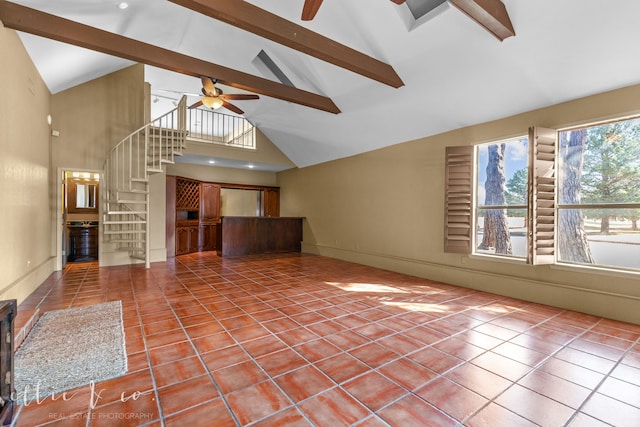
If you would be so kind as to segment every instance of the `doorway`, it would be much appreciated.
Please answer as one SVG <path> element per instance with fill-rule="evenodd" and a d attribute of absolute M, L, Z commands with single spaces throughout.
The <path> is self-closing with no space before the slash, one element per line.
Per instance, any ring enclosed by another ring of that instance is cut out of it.
<path fill-rule="evenodd" d="M 60 174 L 61 185 L 60 210 L 60 222 L 61 226 L 60 245 L 60 266 L 62 270 L 68 263 L 92 261 L 97 261 L 99 257 L 99 216 L 100 172 L 96 171 L 63 169 Z"/>

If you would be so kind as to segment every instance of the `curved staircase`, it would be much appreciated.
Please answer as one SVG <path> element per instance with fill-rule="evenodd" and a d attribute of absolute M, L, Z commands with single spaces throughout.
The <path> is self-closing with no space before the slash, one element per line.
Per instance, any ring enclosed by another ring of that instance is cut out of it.
<path fill-rule="evenodd" d="M 186 96 L 179 101 L 177 108 L 137 130 L 118 143 L 108 155 L 103 169 L 102 212 L 102 248 L 108 247 L 112 251 L 124 251 L 133 259 L 145 261 L 145 267 L 150 268 L 149 219 L 149 178 L 151 174 L 162 173 L 164 164 L 173 164 L 175 156 L 180 156 L 186 147 L 187 127 L 187 117 Z"/>

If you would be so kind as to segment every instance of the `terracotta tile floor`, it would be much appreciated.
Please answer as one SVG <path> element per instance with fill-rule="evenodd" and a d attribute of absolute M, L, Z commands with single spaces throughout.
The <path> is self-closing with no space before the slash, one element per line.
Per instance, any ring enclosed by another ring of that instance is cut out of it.
<path fill-rule="evenodd" d="M 71 393 L 17 408 L 16 426 L 54 425 L 77 426 L 125 425 L 182 426 L 292 425 L 343 426 L 457 426 L 640 426 L 640 326 L 618 322 L 316 256 L 296 254 L 223 260 L 210 253 L 197 253 L 154 265 L 148 270 L 138 266 L 100 268 L 94 263 L 74 264 L 49 279 L 19 307 L 18 327 L 26 322 L 37 307 L 42 311 L 88 305 L 113 300 L 122 300 L 129 370 L 125 376 L 78 389 Z"/>

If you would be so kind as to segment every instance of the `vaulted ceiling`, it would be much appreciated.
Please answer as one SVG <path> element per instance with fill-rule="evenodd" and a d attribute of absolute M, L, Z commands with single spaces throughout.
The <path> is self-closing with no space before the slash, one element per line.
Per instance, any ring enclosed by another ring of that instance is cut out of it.
<path fill-rule="evenodd" d="M 610 4 L 601 0 L 502 0 L 516 34 L 501 40 L 458 8 L 446 2 L 424 18 L 415 21 L 408 5 L 386 0 L 325 0 L 312 21 L 301 20 L 303 0 L 251 0 L 247 2 L 296 25 L 290 27 L 276 20 L 275 29 L 290 31 L 288 40 L 273 40 L 242 28 L 233 16 L 227 23 L 207 15 L 218 2 L 222 11 L 225 0 L 129 0 L 127 9 L 119 9 L 120 0 L 25 0 L 12 2 L 126 37 L 169 51 L 256 77 L 265 88 L 259 100 L 234 102 L 245 111 L 245 117 L 255 124 L 299 167 L 315 164 L 609 90 L 640 83 L 640 57 L 637 53 L 637 42 L 640 38 L 640 1 L 620 0 Z M 23 43 L 52 93 L 133 64 L 130 60 L 20 32 Z M 360 54 L 391 69 L 401 81 L 396 85 L 375 77 L 376 66 L 367 64 L 361 71 L 323 60 L 289 43 L 306 38 L 307 30 L 326 38 L 329 51 L 334 52 L 332 42 L 359 52 L 346 56 L 351 61 Z M 198 93 L 201 86 L 199 77 L 149 65 L 144 73 L 159 101 L 153 108 L 172 109 L 171 99 L 183 93 Z M 308 93 L 310 98 L 330 101 L 340 113 L 302 104 L 267 90 L 280 76 L 295 86 L 291 93 Z M 225 93 L 245 93 L 246 85 L 226 80 Z M 497 0 L 451 0 L 451 4 L 495 4 Z M 278 68 L 274 75 L 257 56 L 266 57 Z M 262 31 L 271 20 L 263 20 Z"/>

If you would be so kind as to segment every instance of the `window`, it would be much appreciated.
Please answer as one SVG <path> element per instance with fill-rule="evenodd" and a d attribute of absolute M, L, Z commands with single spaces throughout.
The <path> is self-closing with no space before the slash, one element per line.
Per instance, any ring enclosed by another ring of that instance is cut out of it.
<path fill-rule="evenodd" d="M 519 138 L 476 146 L 477 171 L 476 186 L 475 233 L 475 253 L 492 254 L 525 258 L 527 251 L 527 211 L 528 189 L 528 137 Z"/>
<path fill-rule="evenodd" d="M 552 129 L 531 128 L 527 137 L 469 147 L 447 147 L 445 248 L 445 252 L 474 253 L 524 258 L 531 264 L 568 263 L 622 269 L 640 269 L 640 121 L 640 117 L 556 132 Z M 464 245 L 458 243 L 451 246 L 451 241 L 465 241 Z M 461 163 L 473 166 L 460 168 Z"/>
<path fill-rule="evenodd" d="M 640 118 L 631 119 L 559 132 L 558 187 L 558 227 L 557 232 L 558 262 L 574 263 L 626 268 L 640 268 L 640 230 L 637 223 L 640 218 Z"/>

